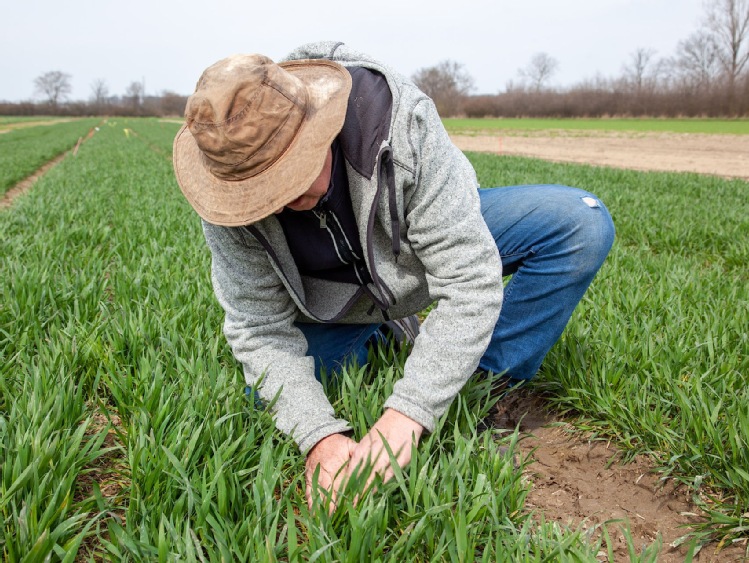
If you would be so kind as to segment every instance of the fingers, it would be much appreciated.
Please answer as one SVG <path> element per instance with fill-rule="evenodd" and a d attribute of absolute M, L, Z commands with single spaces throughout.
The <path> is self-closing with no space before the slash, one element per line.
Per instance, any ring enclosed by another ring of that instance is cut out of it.
<path fill-rule="evenodd" d="M 306 465 L 306 497 L 308 505 L 312 510 L 314 504 L 315 494 L 319 494 L 323 502 L 327 501 L 329 513 L 335 512 L 340 494 L 347 488 L 349 482 L 356 489 L 355 496 L 352 500 L 355 505 L 362 494 L 369 491 L 378 475 L 384 483 L 390 480 L 395 476 L 397 470 L 395 464 L 402 468 L 410 463 L 413 444 L 418 444 L 420 432 L 410 427 L 404 428 L 398 424 L 393 428 L 380 420 L 358 444 L 349 438 L 342 435 L 333 435 L 321 441 L 309 452 Z"/>
<path fill-rule="evenodd" d="M 306 468 L 305 475 L 306 489 L 305 493 L 308 506 L 311 510 L 314 503 L 314 499 L 313 495 L 315 490 L 317 490 L 324 501 L 325 496 L 322 491 L 329 491 L 332 484 L 332 480 L 328 472 L 319 464 L 313 467 L 308 464 Z"/>
<path fill-rule="evenodd" d="M 309 508 L 313 508 L 315 497 L 315 490 L 319 495 L 323 503 L 328 502 L 328 509 L 331 514 L 337 506 L 337 499 L 339 491 L 345 486 L 346 467 L 352 454 L 356 447 L 357 443 L 344 435 L 332 435 L 322 440 L 308 454 L 305 470 L 306 492 L 306 497 Z"/>
<path fill-rule="evenodd" d="M 334 477 L 324 468 L 319 464 L 314 472 L 307 472 L 306 483 L 306 489 L 305 493 L 308 506 L 310 510 L 313 508 L 315 492 L 319 495 L 320 500 L 323 504 L 328 503 L 328 511 L 332 514 L 337 506 L 337 501 L 338 491 L 341 486 L 341 481 L 339 477 Z M 343 470 L 338 472 L 342 474 Z"/>
<path fill-rule="evenodd" d="M 409 445 L 399 444 L 397 451 L 389 450 L 390 444 L 377 432 L 370 432 L 359 444 L 353 452 L 347 471 L 347 475 L 350 479 L 353 475 L 363 476 L 366 470 L 367 478 L 362 490 L 367 490 L 372 484 L 376 476 L 380 476 L 383 482 L 388 482 L 395 474 L 390 455 L 392 451 L 398 465 L 402 467 L 409 463 L 411 455 Z"/>

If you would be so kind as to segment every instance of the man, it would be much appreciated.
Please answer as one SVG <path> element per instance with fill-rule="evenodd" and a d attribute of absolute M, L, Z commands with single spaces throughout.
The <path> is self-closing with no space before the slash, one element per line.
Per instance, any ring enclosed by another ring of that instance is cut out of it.
<path fill-rule="evenodd" d="M 521 380 L 532 378 L 611 248 L 615 231 L 605 206 L 593 194 L 561 186 L 532 186 L 479 190 L 471 164 L 450 141 L 431 101 L 410 82 L 377 62 L 338 43 L 318 43 L 300 48 L 279 65 L 260 55 L 236 55 L 206 68 L 186 106 L 186 123 L 174 140 L 174 167 L 181 190 L 203 220 L 205 237 L 212 253 L 212 277 L 215 293 L 226 314 L 224 331 L 236 358 L 242 363 L 248 385 L 258 385 L 261 399 L 272 400 L 277 429 L 292 436 L 306 457 L 307 497 L 311 503 L 311 478 L 319 466 L 319 485 L 334 495 L 356 466 L 371 462 L 373 471 L 387 479 L 393 474 L 383 443 L 390 447 L 402 467 L 410 461 L 411 445 L 432 428 L 468 379 L 478 368 Z M 348 422 L 336 418 L 318 380 L 321 369 L 334 369 L 348 358 L 365 359 L 366 344 L 384 322 L 407 318 L 436 302 L 423 323 L 404 368 L 380 419 L 357 444 L 348 434 Z M 512 278 L 503 296 L 502 273 Z"/>

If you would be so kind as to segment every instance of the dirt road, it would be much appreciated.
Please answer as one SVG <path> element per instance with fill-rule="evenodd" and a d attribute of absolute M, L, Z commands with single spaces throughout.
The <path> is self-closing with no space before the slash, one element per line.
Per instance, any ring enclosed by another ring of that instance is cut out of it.
<path fill-rule="evenodd" d="M 698 134 L 611 132 L 600 131 L 527 131 L 502 131 L 495 134 L 451 135 L 452 140 L 461 150 L 534 157 L 552 161 L 581 163 L 639 170 L 692 172 L 738 178 L 749 179 L 749 135 L 720 135 Z"/>

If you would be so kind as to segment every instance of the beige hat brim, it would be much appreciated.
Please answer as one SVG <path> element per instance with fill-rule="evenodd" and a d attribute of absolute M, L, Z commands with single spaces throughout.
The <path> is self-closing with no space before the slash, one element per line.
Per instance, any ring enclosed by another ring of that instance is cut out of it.
<path fill-rule="evenodd" d="M 330 146 L 342 128 L 345 118 L 352 78 L 345 68 L 331 61 L 314 59 L 279 63 L 284 70 L 293 74 L 306 85 L 309 96 L 308 111 L 295 138 L 281 158 L 260 174 L 244 180 L 228 181 L 217 178 L 203 166 L 203 155 L 186 124 L 181 128 L 175 138 L 173 148 L 173 163 L 177 181 L 184 195 L 202 219 L 210 223 L 222 226 L 237 226 L 251 224 L 268 216 L 304 194 L 321 172 Z"/>

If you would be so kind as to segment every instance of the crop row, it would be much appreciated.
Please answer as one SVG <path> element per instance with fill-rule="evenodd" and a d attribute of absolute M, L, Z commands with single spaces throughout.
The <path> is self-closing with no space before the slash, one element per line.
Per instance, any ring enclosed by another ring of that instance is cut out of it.
<path fill-rule="evenodd" d="M 140 119 L 142 120 L 130 121 L 130 125 L 138 136 L 143 140 L 150 145 L 154 151 L 161 152 L 171 160 L 172 146 L 175 135 L 182 124 L 181 120 Z"/>
<path fill-rule="evenodd" d="M 73 148 L 78 140 L 86 136 L 90 130 L 98 124 L 100 120 L 96 119 L 82 119 L 80 120 L 12 129 L 0 134 L 0 195 L 4 194 L 8 189 L 35 171 L 44 164 L 55 157 Z"/>
<path fill-rule="evenodd" d="M 584 418 L 584 426 L 636 452 L 652 454 L 665 474 L 686 484 L 706 511 L 713 511 L 714 524 L 730 537 L 749 533 L 749 363 L 749 275 L 746 268 L 749 257 L 749 215 L 748 182 L 689 174 L 642 173 L 576 165 L 560 165 L 516 158 L 498 158 L 478 154 L 470 155 L 483 186 L 501 183 L 536 183 L 547 177 L 564 184 L 581 186 L 599 195 L 608 206 L 618 231 L 615 246 L 558 345 L 552 349 L 543 367 L 539 384 L 549 387 L 560 410 L 575 412 Z"/>
<path fill-rule="evenodd" d="M 0 552 L 9 560 L 94 556 L 118 560 L 293 560 L 356 561 L 364 559 L 524 561 L 594 561 L 603 544 L 589 541 L 581 532 L 535 521 L 524 507 L 526 487 L 512 461 L 516 433 L 501 439 L 510 450 L 501 453 L 496 435 L 476 432 L 476 423 L 490 408 L 489 381 L 470 381 L 437 431 L 422 441 L 408 469 L 354 506 L 349 495 L 331 518 L 319 506 L 310 512 L 303 498 L 303 460 L 290 441 L 274 432 L 271 416 L 244 397 L 241 371 L 221 334 L 222 315 L 210 288 L 210 260 L 198 221 L 174 182 L 169 151 L 177 124 L 146 120 L 115 120 L 106 125 L 6 211 L 0 212 L 0 249 L 4 274 L 0 280 L 0 458 L 4 461 L 0 485 Z M 554 181 L 590 189 L 607 203 L 618 229 L 616 246 L 557 346 L 550 353 L 537 383 L 561 409 L 579 414 L 578 424 L 615 440 L 631 453 L 651 453 L 667 475 L 688 484 L 710 514 L 703 533 L 729 538 L 747 536 L 745 514 L 749 508 L 749 399 L 747 395 L 749 303 L 745 265 L 748 259 L 746 183 L 682 174 L 650 174 L 546 163 L 527 159 L 470 155 L 483 185 Z M 379 348 L 365 368 L 352 367 L 326 385 L 338 414 L 351 420 L 358 439 L 377 416 L 403 366 L 404 356 Z M 657 542 L 639 553 L 632 547 L 633 560 L 652 560 L 659 547 Z"/>
<path fill-rule="evenodd" d="M 103 128 L 81 147 L 77 159 L 66 159 L 0 217 L 5 274 L 0 282 L 0 408 L 0 457 L 5 460 L 0 488 L 0 549 L 9 561 L 28 555 L 71 560 L 84 554 L 119 560 L 359 560 L 369 558 L 522 560 L 556 553 L 593 561 L 596 547 L 587 545 L 580 534 L 534 523 L 521 509 L 526 491 L 509 453 L 500 454 L 491 433 L 476 435 L 476 421 L 490 408 L 486 382 L 470 384 L 441 428 L 422 443 L 409 470 L 355 506 L 347 499 L 332 518 L 318 505 L 310 512 L 303 496 L 303 460 L 289 440 L 274 433 L 272 417 L 245 398 L 241 374 L 221 333 L 222 316 L 208 281 L 210 262 L 197 218 L 178 192 L 168 159 L 138 135 L 122 133 L 127 123 Z M 360 438 L 376 415 L 402 369 L 403 359 L 382 348 L 366 369 L 349 368 L 346 376 L 328 384 L 338 413 L 351 419 Z"/>

